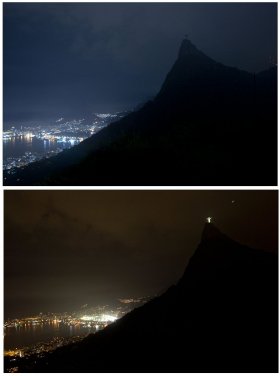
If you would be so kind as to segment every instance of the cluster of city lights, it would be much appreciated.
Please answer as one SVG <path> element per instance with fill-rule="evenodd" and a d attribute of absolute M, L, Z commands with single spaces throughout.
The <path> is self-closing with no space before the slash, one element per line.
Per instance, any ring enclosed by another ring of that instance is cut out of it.
<path fill-rule="evenodd" d="M 13 126 L 3 131 L 4 154 L 3 159 L 3 169 L 9 174 L 14 174 L 17 168 L 21 168 L 33 162 L 39 161 L 43 158 L 49 158 L 61 152 L 62 150 L 70 148 L 78 144 L 87 138 L 98 132 L 105 127 L 112 121 L 122 117 L 123 114 L 98 113 L 93 115 L 91 120 L 82 119 L 66 121 L 63 116 L 50 125 L 45 125 L 23 126 L 17 127 Z M 26 146 L 27 150 L 23 150 L 21 156 L 17 151 L 18 145 L 22 145 Z M 6 145 L 10 151 L 12 150 L 16 151 L 15 155 L 6 154 Z M 42 144 L 39 151 L 38 147 L 38 142 Z"/>
<path fill-rule="evenodd" d="M 86 321 L 103 322 L 113 322 L 117 320 L 118 318 L 115 316 L 110 315 L 106 314 L 102 314 L 101 316 L 97 316 L 95 315 L 93 316 L 85 315 L 81 317 L 81 320 Z"/>

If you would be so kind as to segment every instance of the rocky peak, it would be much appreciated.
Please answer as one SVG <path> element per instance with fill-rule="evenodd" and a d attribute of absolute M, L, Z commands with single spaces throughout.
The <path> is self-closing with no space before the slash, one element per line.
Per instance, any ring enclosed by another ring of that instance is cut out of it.
<path fill-rule="evenodd" d="M 228 239 L 229 241 L 229 238 L 218 229 L 214 224 L 210 223 L 206 223 L 202 233 L 201 240 L 203 242 L 217 240 L 224 240 Z"/>
<path fill-rule="evenodd" d="M 179 51 L 178 58 L 179 58 L 192 55 L 202 56 L 206 56 L 206 55 L 196 48 L 196 46 L 187 38 L 185 38 L 182 42 Z"/>

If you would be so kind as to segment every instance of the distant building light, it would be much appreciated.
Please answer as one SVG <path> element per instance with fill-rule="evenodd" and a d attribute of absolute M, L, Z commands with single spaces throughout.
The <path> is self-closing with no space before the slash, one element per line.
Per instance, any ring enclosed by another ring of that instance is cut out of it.
<path fill-rule="evenodd" d="M 95 318 L 92 316 L 83 316 L 82 315 L 81 320 L 88 321 L 93 321 Z"/>
<path fill-rule="evenodd" d="M 109 321 L 113 322 L 117 320 L 117 317 L 111 315 L 103 314 L 102 317 L 102 321 L 107 322 L 105 321 Z"/>

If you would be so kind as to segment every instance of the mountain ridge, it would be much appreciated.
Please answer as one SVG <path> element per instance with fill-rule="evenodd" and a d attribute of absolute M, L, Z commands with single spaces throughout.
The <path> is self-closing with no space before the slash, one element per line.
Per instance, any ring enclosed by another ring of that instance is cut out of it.
<path fill-rule="evenodd" d="M 141 185 L 275 185 L 276 179 L 277 161 L 277 72 L 274 68 L 256 75 L 218 63 L 201 52 L 189 40 L 184 40 L 179 51 L 179 55 L 155 98 L 140 109 L 113 123 L 75 147 L 47 160 L 31 164 L 14 175 L 5 174 L 4 181 L 5 185 Z"/>
<path fill-rule="evenodd" d="M 206 224 L 203 233 L 201 241 L 189 262 L 181 279 L 160 296 L 137 308 L 103 330 L 87 337 L 79 344 L 71 345 L 57 350 L 45 359 L 38 361 L 36 365 L 25 364 L 21 372 L 278 372 L 278 284 L 277 259 L 275 255 L 241 245 L 223 234 L 213 224 Z"/>

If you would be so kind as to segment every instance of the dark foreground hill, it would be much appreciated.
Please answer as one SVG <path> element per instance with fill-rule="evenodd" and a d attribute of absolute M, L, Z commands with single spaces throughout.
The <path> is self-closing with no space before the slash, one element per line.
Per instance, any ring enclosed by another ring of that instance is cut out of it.
<path fill-rule="evenodd" d="M 37 363 L 36 367 L 29 364 L 24 365 L 20 371 L 29 372 L 278 372 L 278 290 L 277 259 L 276 255 L 243 246 L 225 236 L 213 224 L 206 224 L 200 244 L 189 262 L 184 274 L 177 284 L 171 287 L 161 296 L 136 309 L 104 330 L 89 336 L 80 343 L 55 350 L 53 354 Z"/>
<path fill-rule="evenodd" d="M 157 96 L 137 111 L 114 123 L 72 149 L 63 152 L 55 157 L 32 164 L 18 171 L 15 175 L 4 174 L 4 185 L 199 185 L 277 185 L 277 72 L 275 68 L 255 75 L 235 68 L 228 67 L 213 60 L 197 49 L 187 38 L 182 44 L 176 61 Z"/>

